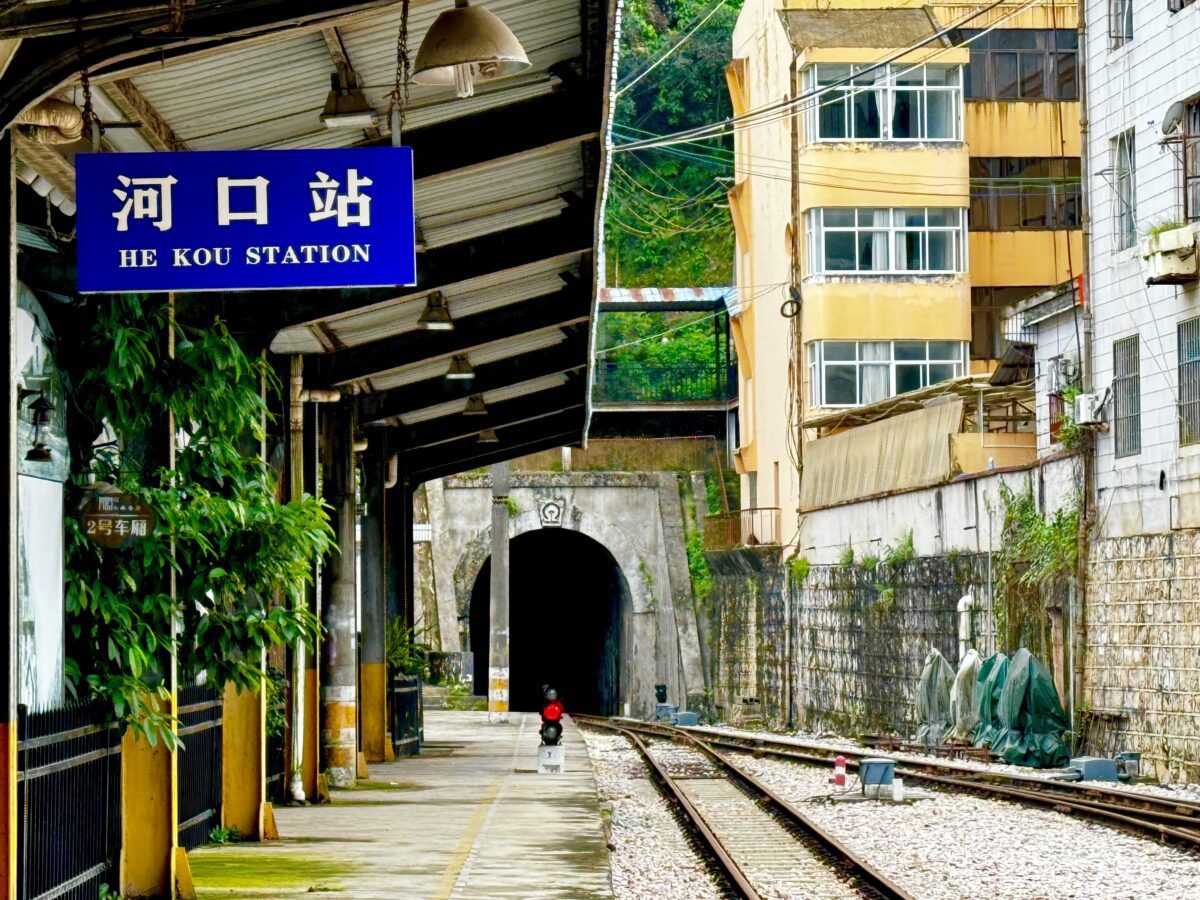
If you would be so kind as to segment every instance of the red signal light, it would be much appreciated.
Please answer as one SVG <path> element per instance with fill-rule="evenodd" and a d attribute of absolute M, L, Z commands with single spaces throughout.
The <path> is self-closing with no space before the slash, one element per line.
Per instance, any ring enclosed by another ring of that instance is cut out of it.
<path fill-rule="evenodd" d="M 542 716 L 543 720 L 556 722 L 560 720 L 564 712 L 563 704 L 556 700 L 550 702 L 545 705 L 542 711 Z"/>

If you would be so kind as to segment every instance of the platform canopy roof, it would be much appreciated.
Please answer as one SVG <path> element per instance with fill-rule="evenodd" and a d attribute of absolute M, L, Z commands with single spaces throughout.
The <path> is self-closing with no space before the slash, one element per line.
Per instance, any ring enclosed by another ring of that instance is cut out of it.
<path fill-rule="evenodd" d="M 504 20 L 524 46 L 533 66 L 519 75 L 478 85 L 475 97 L 458 99 L 452 87 L 411 86 L 403 142 L 414 149 L 419 281 L 415 288 L 181 295 L 179 316 L 207 322 L 217 313 L 242 337 L 277 354 L 304 354 L 306 388 L 337 388 L 357 402 L 362 426 L 387 428 L 404 455 L 403 469 L 414 482 L 585 439 L 588 417 L 589 337 L 596 306 L 596 262 L 615 37 L 615 0 L 479 0 Z M 47 95 L 81 102 L 79 72 L 88 69 L 95 111 L 107 124 L 106 149 L 115 151 L 319 148 L 389 144 L 388 95 L 394 85 L 401 2 L 274 0 L 160 2 L 91 0 L 0 1 L 0 125 Z M 338 63 L 355 70 L 378 117 L 366 128 L 325 128 L 319 116 Z M 73 209 L 73 153 L 87 147 L 38 145 L 17 136 L 18 174 L 26 182 L 42 177 Z M 414 56 L 428 28 L 454 0 L 411 0 L 409 50 Z M 456 327 L 444 333 L 420 330 L 417 319 L 435 292 L 443 297 Z M 454 357 L 465 357 L 476 376 L 467 382 L 443 377 Z M 464 415 L 470 397 L 482 396 L 486 415 Z M 495 430 L 500 443 L 479 443 L 484 430 Z"/>

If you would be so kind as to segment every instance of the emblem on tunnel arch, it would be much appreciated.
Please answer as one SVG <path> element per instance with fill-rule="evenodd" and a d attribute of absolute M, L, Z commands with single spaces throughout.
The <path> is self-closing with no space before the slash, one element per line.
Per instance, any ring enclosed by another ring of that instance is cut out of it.
<path fill-rule="evenodd" d="M 542 527 L 562 527 L 566 503 L 563 497 L 540 501 L 539 508 L 539 516 Z"/>

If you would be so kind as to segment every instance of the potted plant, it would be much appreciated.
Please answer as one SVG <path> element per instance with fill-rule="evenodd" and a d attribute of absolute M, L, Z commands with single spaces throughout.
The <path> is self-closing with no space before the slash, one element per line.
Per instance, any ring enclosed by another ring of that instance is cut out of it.
<path fill-rule="evenodd" d="M 423 732 L 423 712 L 421 704 L 421 685 L 427 669 L 431 648 L 424 640 L 429 630 L 406 626 L 402 617 L 392 617 L 387 626 L 385 651 L 391 679 L 390 710 L 392 746 L 396 757 L 418 755 Z"/>
<path fill-rule="evenodd" d="M 1197 280 L 1196 234 L 1191 225 L 1176 221 L 1164 221 L 1149 227 L 1141 241 L 1140 248 L 1141 254 L 1147 261 L 1149 272 L 1146 284 L 1180 284 Z"/>

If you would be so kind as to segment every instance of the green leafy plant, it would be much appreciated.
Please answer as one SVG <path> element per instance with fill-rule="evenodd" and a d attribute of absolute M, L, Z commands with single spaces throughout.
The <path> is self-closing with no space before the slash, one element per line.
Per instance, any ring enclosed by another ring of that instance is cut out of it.
<path fill-rule="evenodd" d="M 1181 221 L 1169 219 L 1164 219 L 1159 221 L 1146 225 L 1144 229 L 1144 236 L 1148 238 L 1152 238 L 1166 232 L 1185 227 L 1187 223 Z"/>
<path fill-rule="evenodd" d="M 872 575 L 874 575 L 880 560 L 878 556 L 869 555 L 864 555 L 861 561 L 861 565 L 865 571 Z"/>
<path fill-rule="evenodd" d="M 504 504 L 510 518 L 516 518 L 520 513 L 520 509 L 515 499 L 511 496 L 506 496 L 504 499 Z"/>
<path fill-rule="evenodd" d="M 994 595 L 998 600 L 995 605 L 997 631 L 1008 645 L 1017 638 L 1027 623 L 1043 624 L 1046 615 L 1041 600 L 1042 592 L 1074 576 L 1078 558 L 1079 518 L 1078 503 L 1061 508 L 1048 517 L 1039 514 L 1031 486 L 1017 493 L 1002 484 L 999 491 L 1004 517 L 999 550 L 993 554 Z"/>
<path fill-rule="evenodd" d="M 428 628 L 408 627 L 401 616 L 394 616 L 387 622 L 385 638 L 385 653 L 387 661 L 393 672 L 411 676 L 426 676 L 431 648 L 424 640 L 430 632 Z"/>
<path fill-rule="evenodd" d="M 884 550 L 883 561 L 890 567 L 896 566 L 909 561 L 915 558 L 914 538 L 913 531 L 910 529 L 903 539 L 894 547 L 889 547 Z"/>
<path fill-rule="evenodd" d="M 840 568 L 847 569 L 851 568 L 855 562 L 855 554 L 852 546 L 848 543 L 842 551 L 837 562 Z"/>
<path fill-rule="evenodd" d="M 283 669 L 268 665 L 264 682 L 266 693 L 266 731 L 268 736 L 277 737 L 285 734 L 287 727 L 287 718 L 285 708 L 285 702 L 287 686 L 287 677 Z"/>
<path fill-rule="evenodd" d="M 1061 394 L 1063 409 L 1057 432 L 1057 438 L 1060 445 L 1069 450 L 1076 450 L 1081 446 L 1083 438 L 1083 428 L 1074 420 L 1074 401 L 1079 395 L 1080 391 L 1078 387 L 1067 387 Z"/>
<path fill-rule="evenodd" d="M 72 352 L 64 367 L 73 408 L 71 445 L 74 468 L 67 503 L 73 509 L 88 502 L 92 481 L 108 484 L 145 502 L 158 518 L 153 533 L 126 550 L 107 549 L 91 542 L 74 516 L 65 521 L 65 603 L 68 620 L 67 652 L 73 689 L 108 699 L 116 717 L 150 741 L 175 742 L 164 677 L 174 653 L 182 681 L 206 672 L 208 683 L 258 691 L 262 680 L 260 661 L 267 646 L 313 640 L 319 625 L 302 600 L 317 559 L 335 547 L 325 508 L 312 496 L 280 504 L 275 475 L 260 453 L 269 414 L 262 390 L 278 393 L 279 383 L 263 359 L 250 359 L 220 322 L 180 341 L 174 360 L 166 353 L 171 324 L 165 303 L 124 296 L 82 302 L 71 309 Z M 179 437 L 173 465 L 166 451 L 171 420 Z M 116 437 L 96 446 L 102 432 Z"/>
<path fill-rule="evenodd" d="M 689 535 L 686 549 L 690 576 L 693 589 L 696 599 L 703 603 L 711 597 L 714 587 L 713 579 L 704 553 L 703 534 L 697 530 Z"/>
<path fill-rule="evenodd" d="M 98 896 L 98 900 L 122 900 L 119 891 L 112 888 L 106 883 L 102 883 L 99 887 Z"/>
<path fill-rule="evenodd" d="M 878 616 L 885 616 L 894 611 L 896 603 L 895 594 L 895 587 L 888 585 L 876 585 L 877 593 L 876 599 L 870 608 L 871 612 Z"/>
<path fill-rule="evenodd" d="M 802 556 L 791 559 L 788 563 L 789 570 L 793 581 L 797 584 L 801 584 L 806 581 L 810 573 L 810 563 L 807 557 Z"/>
<path fill-rule="evenodd" d="M 210 844 L 223 845 L 240 842 L 242 838 L 240 831 L 236 825 L 232 825 L 227 827 L 222 826 L 211 829 L 208 836 L 208 841 Z"/>

